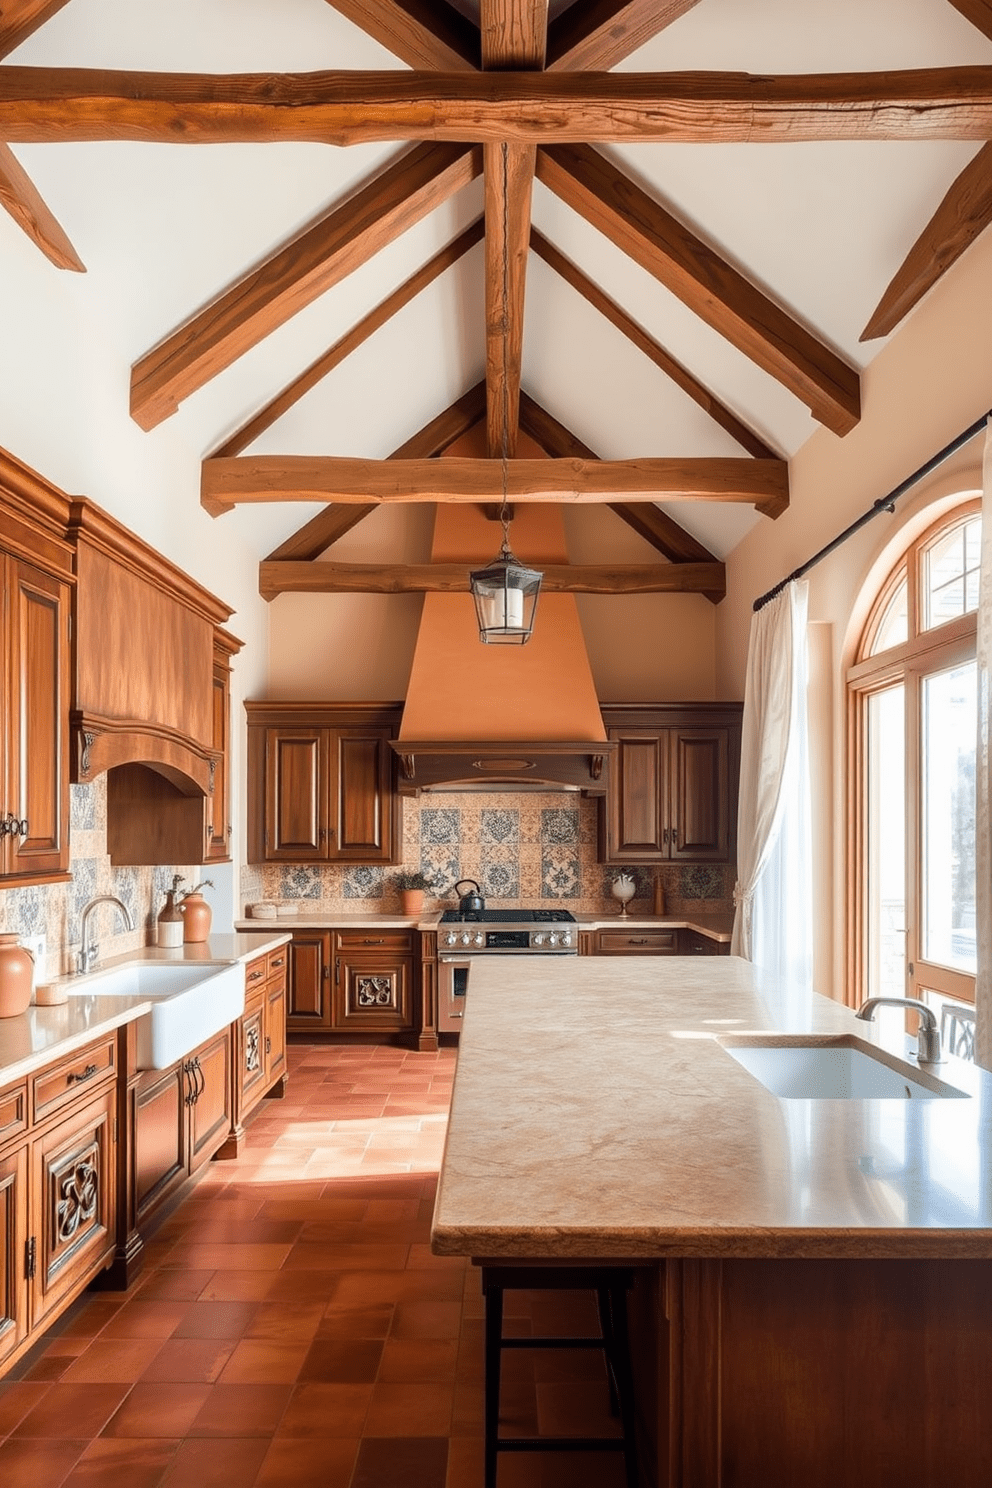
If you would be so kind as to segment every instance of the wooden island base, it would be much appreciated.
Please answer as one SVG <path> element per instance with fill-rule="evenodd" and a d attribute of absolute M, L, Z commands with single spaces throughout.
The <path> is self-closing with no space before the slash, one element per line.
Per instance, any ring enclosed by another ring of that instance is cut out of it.
<path fill-rule="evenodd" d="M 988 1386 L 992 1330 L 992 1289 L 987 1260 L 711 1260 L 674 1260 L 640 1272 L 630 1308 L 642 1440 L 643 1482 L 659 1488 L 897 1488 L 931 1488 L 943 1482 L 959 1488 L 983 1488 L 992 1481 L 992 1400 Z"/>

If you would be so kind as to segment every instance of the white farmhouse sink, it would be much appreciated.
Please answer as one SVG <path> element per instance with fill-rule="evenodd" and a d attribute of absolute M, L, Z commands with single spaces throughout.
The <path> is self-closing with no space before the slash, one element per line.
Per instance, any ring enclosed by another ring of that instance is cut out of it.
<path fill-rule="evenodd" d="M 244 964 L 181 964 L 146 962 L 109 969 L 68 986 L 69 994 L 131 996 L 140 1001 L 153 1001 L 153 1008 L 137 1020 L 137 1060 L 139 1069 L 166 1069 L 240 1016 L 244 1009 Z"/>
<path fill-rule="evenodd" d="M 851 1035 L 802 1036 L 792 1037 L 784 1035 L 766 1039 L 721 1039 L 722 1048 L 773 1094 L 785 1099 L 909 1099 L 964 1098 L 967 1094 L 933 1075 Z"/>

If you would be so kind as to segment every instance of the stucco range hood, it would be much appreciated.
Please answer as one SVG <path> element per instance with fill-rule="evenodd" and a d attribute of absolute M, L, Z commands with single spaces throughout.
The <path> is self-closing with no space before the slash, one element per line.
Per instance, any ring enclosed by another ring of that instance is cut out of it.
<path fill-rule="evenodd" d="M 401 794 L 415 795 L 422 790 L 438 789 L 487 791 L 513 789 L 581 791 L 592 796 L 606 794 L 610 755 L 617 746 L 608 742 L 545 740 L 483 742 L 396 739 L 391 746 L 399 758 L 398 788 Z"/>

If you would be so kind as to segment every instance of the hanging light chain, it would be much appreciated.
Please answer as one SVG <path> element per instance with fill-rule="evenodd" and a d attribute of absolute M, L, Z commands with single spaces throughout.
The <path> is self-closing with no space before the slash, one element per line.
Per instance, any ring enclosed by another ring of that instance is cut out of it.
<path fill-rule="evenodd" d="M 504 140 L 501 145 L 502 175 L 502 336 L 502 409 L 501 465 L 502 499 L 500 514 L 503 537 L 503 553 L 509 553 L 508 525 L 508 451 L 509 393 L 508 389 L 509 291 L 508 233 L 509 229 L 508 202 L 508 145 Z"/>

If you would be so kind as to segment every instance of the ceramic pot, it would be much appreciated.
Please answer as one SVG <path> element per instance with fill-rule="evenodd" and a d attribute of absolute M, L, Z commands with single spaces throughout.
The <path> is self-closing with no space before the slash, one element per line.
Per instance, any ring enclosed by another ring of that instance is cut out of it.
<path fill-rule="evenodd" d="M 25 1012 L 29 1006 L 31 999 L 34 958 L 28 950 L 20 945 L 17 936 L 13 934 L 1 934 L 0 939 L 0 1018 L 15 1017 Z"/>
<path fill-rule="evenodd" d="M 158 947 L 173 948 L 183 945 L 184 925 L 183 916 L 175 901 L 175 890 L 166 890 L 166 904 L 158 915 L 156 926 L 156 938 Z"/>
<path fill-rule="evenodd" d="M 424 903 L 424 891 L 420 889 L 403 889 L 401 895 L 402 911 L 404 915 L 412 916 L 422 914 Z"/>
<path fill-rule="evenodd" d="M 189 944 L 198 944 L 206 941 L 210 932 L 212 917 L 211 907 L 200 892 L 194 891 L 187 894 L 180 907 L 184 921 L 183 942 Z"/>

